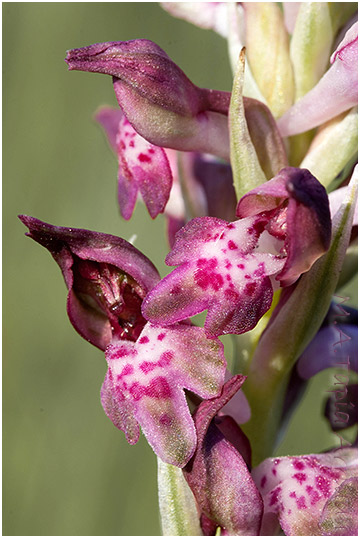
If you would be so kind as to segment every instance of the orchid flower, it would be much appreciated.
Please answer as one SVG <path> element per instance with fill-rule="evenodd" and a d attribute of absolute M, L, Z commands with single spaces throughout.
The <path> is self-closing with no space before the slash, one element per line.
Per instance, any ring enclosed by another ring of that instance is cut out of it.
<path fill-rule="evenodd" d="M 278 125 L 283 136 L 292 135 L 306 131 L 325 122 L 356 105 L 358 100 L 357 72 L 358 56 L 358 26 L 356 22 L 348 31 L 340 44 L 331 56 L 331 66 L 314 88 L 313 88 L 280 118 Z"/>
<path fill-rule="evenodd" d="M 315 260 L 325 252 L 329 245 L 331 227 L 328 200 L 324 189 L 310 173 L 304 170 L 286 168 L 270 181 L 244 196 L 239 202 L 236 213 L 241 219 L 230 224 L 219 219 L 207 217 L 192 220 L 177 235 L 174 247 L 166 259 L 167 265 L 181 265 L 155 286 L 143 302 L 143 315 L 154 324 L 174 323 L 208 309 L 205 328 L 209 337 L 230 333 L 239 334 L 252 329 L 270 307 L 273 295 L 273 287 L 280 281 L 284 286 L 294 282 L 303 272 L 307 271 Z M 300 232 L 300 226 L 305 226 L 306 233 Z"/>
<path fill-rule="evenodd" d="M 106 352 L 109 367 L 101 392 L 101 399 L 105 412 L 117 428 L 124 431 L 129 444 L 137 443 L 139 436 L 139 423 L 154 450 L 164 461 L 180 467 L 184 466 L 193 454 L 196 446 L 195 428 L 186 401 L 184 388 L 204 398 L 210 398 L 218 395 L 223 385 L 226 365 L 221 342 L 207 339 L 203 329 L 184 324 L 163 328 L 156 328 L 145 321 L 140 310 L 142 301 L 146 293 L 160 278 L 152 263 L 132 245 L 117 237 L 84 230 L 52 226 L 32 217 L 20 216 L 21 220 L 29 229 L 29 236 L 49 250 L 61 269 L 69 291 L 67 304 L 69 317 L 76 330 L 87 340 Z"/>

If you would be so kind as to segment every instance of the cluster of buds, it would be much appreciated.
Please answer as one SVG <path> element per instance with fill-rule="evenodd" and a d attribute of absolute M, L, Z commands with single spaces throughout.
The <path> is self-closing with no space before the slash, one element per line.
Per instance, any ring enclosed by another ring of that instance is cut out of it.
<path fill-rule="evenodd" d="M 318 454 L 272 457 L 276 442 L 299 398 L 304 383 L 317 372 L 332 365 L 332 357 L 324 344 L 330 337 L 326 323 L 341 273 L 354 274 L 348 247 L 354 236 L 357 171 L 355 164 L 357 121 L 357 39 L 356 4 L 318 3 L 224 3 L 220 2 L 180 3 L 163 3 L 169 13 L 218 32 L 227 39 L 234 78 L 232 92 L 198 88 L 156 43 L 146 40 L 102 43 L 68 51 L 66 59 L 69 69 L 110 75 L 120 109 L 103 107 L 95 114 L 118 158 L 118 199 L 122 218 L 131 219 L 139 192 L 152 219 L 163 213 L 167 219 L 170 250 L 165 264 L 176 267 L 163 280 L 150 260 L 124 239 L 86 230 L 53 226 L 32 217 L 20 216 L 30 237 L 48 249 L 60 267 L 68 290 L 67 310 L 71 322 L 80 335 L 105 353 L 108 369 L 101 390 L 101 402 L 107 416 L 132 445 L 138 441 L 141 429 L 158 458 L 160 510 L 164 535 L 273 535 L 282 531 L 287 535 L 356 535 L 357 453 L 353 445 Z M 229 361 L 219 336 L 234 335 L 234 357 Z M 190 318 L 207 310 L 204 327 L 196 326 Z M 351 345 L 349 364 L 355 369 L 354 349 Z"/>

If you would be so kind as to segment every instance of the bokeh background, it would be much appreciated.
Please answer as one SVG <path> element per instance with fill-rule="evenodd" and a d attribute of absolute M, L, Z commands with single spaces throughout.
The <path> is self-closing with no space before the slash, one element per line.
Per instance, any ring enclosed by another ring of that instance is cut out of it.
<path fill-rule="evenodd" d="M 131 448 L 103 412 L 98 394 L 106 369 L 104 355 L 79 337 L 68 321 L 65 308 L 66 290 L 59 270 L 47 251 L 24 236 L 25 229 L 17 218 L 18 213 L 28 214 L 57 225 L 86 228 L 122 236 L 126 239 L 137 233 L 136 246 L 157 264 L 162 275 L 167 272 L 163 260 L 167 252 L 163 218 L 152 221 L 140 203 L 137 207 L 133 219 L 125 223 L 120 217 L 116 200 L 117 163 L 100 129 L 93 119 L 94 112 L 102 104 L 116 105 L 110 77 L 68 71 L 63 60 L 66 50 L 98 42 L 146 38 L 157 42 L 197 85 L 224 90 L 231 90 L 231 77 L 225 42 L 212 32 L 198 29 L 185 22 L 173 19 L 155 3 L 3 3 L 3 247 L 3 320 L 3 412 L 3 535 L 160 535 L 157 503 L 155 457 L 143 438 Z M 277 454 L 285 454 L 319 451 L 336 445 L 336 439 L 320 416 L 327 391 L 332 387 L 332 373 L 325 372 L 314 379 Z M 341 293 L 353 296 L 348 304 L 355 304 L 354 283 Z"/>

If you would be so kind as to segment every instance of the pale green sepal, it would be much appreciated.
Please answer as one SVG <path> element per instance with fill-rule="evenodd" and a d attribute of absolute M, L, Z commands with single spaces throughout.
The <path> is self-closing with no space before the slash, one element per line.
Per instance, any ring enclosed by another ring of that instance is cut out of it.
<path fill-rule="evenodd" d="M 327 188 L 351 159 L 356 155 L 358 146 L 358 115 L 357 106 L 347 113 L 327 123 L 319 132 L 314 139 L 305 158 L 300 164 L 300 168 L 306 168 Z"/>
<path fill-rule="evenodd" d="M 266 177 L 260 166 L 258 158 L 255 149 L 251 140 L 245 117 L 245 113 L 242 92 L 244 79 L 245 57 L 245 48 L 243 48 L 239 56 L 238 67 L 234 79 L 229 111 L 230 149 L 230 157 L 233 175 L 234 186 L 238 200 L 246 193 L 257 186 L 266 182 Z"/>
<path fill-rule="evenodd" d="M 356 167 L 345 198 L 333 220 L 333 229 L 331 245 L 327 253 L 314 264 L 310 271 L 302 275 L 291 295 L 274 316 L 260 339 L 248 372 L 248 376 L 243 388 L 251 408 L 251 420 L 243 428 L 251 443 L 254 466 L 272 454 L 282 412 L 283 402 L 288 377 L 296 361 L 317 332 L 328 310 L 338 282 L 349 241 L 357 197 L 357 167 Z"/>
<path fill-rule="evenodd" d="M 289 48 L 289 37 L 285 27 L 283 14 L 276 2 L 242 2 L 246 16 L 246 41 L 247 55 L 252 73 L 261 92 L 275 118 L 281 117 L 291 106 L 294 100 L 294 80 Z"/>
<path fill-rule="evenodd" d="M 318 82 L 325 71 L 329 61 L 333 39 L 333 32 L 329 9 L 327 2 L 302 2 L 298 13 L 290 47 L 290 55 L 293 65 L 295 84 L 295 100 L 300 99 Z"/>
<path fill-rule="evenodd" d="M 245 17 L 244 10 L 240 4 L 235 2 L 227 2 L 228 24 L 228 52 L 233 75 L 235 75 L 238 63 L 239 54 L 244 44 L 243 36 L 245 35 Z M 260 91 L 252 74 L 249 64 L 245 58 L 245 74 L 243 90 L 243 94 L 244 96 L 253 98 L 266 104 L 266 100 Z"/>
<path fill-rule="evenodd" d="M 163 536 L 203 536 L 196 504 L 195 499 L 184 477 L 181 469 L 172 465 L 165 463 L 158 457 L 158 492 L 160 516 Z"/>

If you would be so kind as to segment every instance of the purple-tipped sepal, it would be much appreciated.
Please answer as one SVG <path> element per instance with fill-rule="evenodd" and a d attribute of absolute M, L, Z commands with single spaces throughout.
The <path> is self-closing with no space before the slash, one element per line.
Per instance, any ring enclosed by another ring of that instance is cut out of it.
<path fill-rule="evenodd" d="M 140 135 L 154 145 L 189 151 L 205 151 L 228 159 L 229 145 L 226 116 L 231 95 L 226 92 L 202 89 L 195 86 L 161 48 L 149 40 L 138 39 L 130 41 L 102 43 L 68 51 L 66 59 L 69 69 L 107 74 L 113 77 L 114 89 L 119 104 L 129 122 Z"/>
<path fill-rule="evenodd" d="M 283 247 L 286 260 L 283 268 L 276 278 L 284 286 L 290 285 L 303 273 L 309 270 L 315 261 L 326 252 L 330 245 L 331 233 L 331 222 L 328 197 L 325 189 L 315 177 L 306 169 L 288 167 L 283 169 L 271 180 L 247 193 L 239 202 L 237 208 L 237 216 L 241 218 L 263 213 L 268 215 L 268 222 L 266 229 L 272 238 L 283 241 Z"/>
<path fill-rule="evenodd" d="M 111 235 L 80 229 L 53 226 L 32 217 L 21 215 L 20 219 L 29 229 L 29 236 L 49 250 L 62 271 L 68 289 L 67 310 L 71 323 L 81 336 L 104 351 L 113 337 L 133 341 L 137 339 L 146 322 L 141 313 L 141 304 L 147 293 L 159 280 L 158 272 L 148 258 L 125 240 Z"/>
<path fill-rule="evenodd" d="M 193 492 L 201 513 L 201 522 L 205 535 L 213 533 L 217 526 L 222 528 L 222 535 L 242 535 L 253 536 L 259 534 L 263 509 L 263 503 L 259 492 L 250 474 L 241 452 L 247 452 L 241 431 L 234 422 L 226 424 L 223 417 L 219 420 L 216 416 L 221 409 L 240 388 L 245 380 L 245 376 L 237 375 L 226 382 L 219 397 L 201 403 L 195 413 L 194 418 L 197 435 L 197 446 L 194 456 L 184 468 L 184 475 Z"/>

